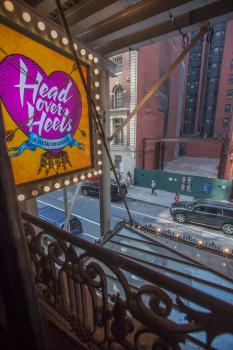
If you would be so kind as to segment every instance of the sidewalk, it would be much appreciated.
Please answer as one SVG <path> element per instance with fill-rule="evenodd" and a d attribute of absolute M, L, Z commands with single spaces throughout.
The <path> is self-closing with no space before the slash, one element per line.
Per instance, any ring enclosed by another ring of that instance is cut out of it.
<path fill-rule="evenodd" d="M 129 188 L 128 187 L 128 191 L 127 198 L 133 199 L 149 203 L 155 204 L 166 207 L 170 207 L 171 205 L 174 201 L 175 193 L 168 192 L 161 190 L 156 190 L 157 196 L 153 195 L 151 195 L 151 189 L 137 186 L 133 186 Z M 192 201 L 194 197 L 183 195 L 181 195 L 180 200 L 183 201 Z"/>

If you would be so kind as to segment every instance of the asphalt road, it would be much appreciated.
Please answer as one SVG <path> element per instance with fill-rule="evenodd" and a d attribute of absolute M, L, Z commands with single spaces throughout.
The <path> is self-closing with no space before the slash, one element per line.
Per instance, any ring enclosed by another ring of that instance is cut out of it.
<path fill-rule="evenodd" d="M 229 237 L 225 235 L 220 231 L 207 228 L 206 227 L 196 226 L 189 224 L 179 224 L 173 221 L 169 213 L 169 209 L 161 206 L 152 204 L 130 199 L 127 199 L 131 213 L 134 219 L 141 224 L 150 224 L 168 228 L 178 233 L 183 233 L 190 234 L 194 237 L 205 241 L 212 242 L 225 248 L 233 248 L 233 237 Z M 99 199 L 94 197 L 79 195 L 73 213 L 75 215 L 81 220 L 84 232 L 82 237 L 91 242 L 100 239 L 100 226 L 99 203 Z M 47 205 L 63 210 L 64 208 L 63 190 L 57 190 L 57 191 L 38 197 L 37 202 L 40 208 Z M 123 202 L 111 203 L 111 226 L 114 227 L 118 221 L 128 217 Z M 71 200 L 74 192 L 74 186 L 67 187 L 68 193 L 68 200 Z"/>

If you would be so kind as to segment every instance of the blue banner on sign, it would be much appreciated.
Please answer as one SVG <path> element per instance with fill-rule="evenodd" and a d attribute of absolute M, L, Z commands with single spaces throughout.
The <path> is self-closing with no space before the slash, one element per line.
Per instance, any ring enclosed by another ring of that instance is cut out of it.
<path fill-rule="evenodd" d="M 29 135 L 29 139 L 19 146 L 17 147 L 11 148 L 7 151 L 10 151 L 8 152 L 17 151 L 16 153 L 10 155 L 10 157 L 16 157 L 20 156 L 23 152 L 24 150 L 28 149 L 32 151 L 35 151 L 37 147 L 48 150 L 58 150 L 63 148 L 68 145 L 71 147 L 76 146 L 81 149 L 83 149 L 83 145 L 74 139 L 73 138 L 72 134 L 70 133 L 63 137 L 56 139 L 47 139 L 36 134 L 30 131 Z"/>

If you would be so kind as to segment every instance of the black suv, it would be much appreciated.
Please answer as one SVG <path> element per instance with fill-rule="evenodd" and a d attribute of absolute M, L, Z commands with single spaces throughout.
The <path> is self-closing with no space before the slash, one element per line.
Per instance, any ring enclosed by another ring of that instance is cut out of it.
<path fill-rule="evenodd" d="M 99 182 L 87 182 L 82 184 L 81 189 L 82 194 L 85 196 L 89 195 L 99 197 Z M 118 185 L 114 182 L 111 182 L 111 200 L 114 201 L 118 201 L 122 199 L 122 197 L 119 191 Z M 121 184 L 121 189 L 123 196 L 126 196 L 127 192 L 127 187 L 125 184 Z"/>
<path fill-rule="evenodd" d="M 187 201 L 176 202 L 171 205 L 170 212 L 173 218 L 180 223 L 188 222 L 192 222 L 204 225 L 221 229 L 224 233 L 229 235 L 233 235 L 233 205 L 229 203 L 215 201 L 213 200 L 200 200 L 202 199 L 191 202 Z"/>

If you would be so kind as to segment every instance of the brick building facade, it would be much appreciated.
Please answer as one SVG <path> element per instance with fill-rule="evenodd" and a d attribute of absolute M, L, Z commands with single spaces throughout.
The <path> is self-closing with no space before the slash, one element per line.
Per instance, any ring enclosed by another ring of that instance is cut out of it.
<path fill-rule="evenodd" d="M 233 90 L 233 20 L 213 26 L 212 34 L 207 36 L 193 48 L 183 62 L 177 67 L 159 90 L 137 114 L 137 132 L 136 167 L 148 169 L 160 169 L 168 162 L 180 155 L 185 155 L 189 157 L 203 157 L 221 159 L 221 177 L 232 178 L 233 145 L 232 132 Z M 181 41 L 179 37 L 156 44 L 148 46 L 138 50 L 138 63 L 137 98 L 139 102 L 181 51 Z M 204 142 L 194 143 L 164 143 L 160 149 L 153 139 L 157 137 L 202 137 Z M 223 142 L 207 142 L 208 138 L 212 137 L 224 140 L 228 138 L 229 142 L 225 141 L 225 155 L 222 146 Z M 191 32 L 190 37 L 196 34 Z"/>

